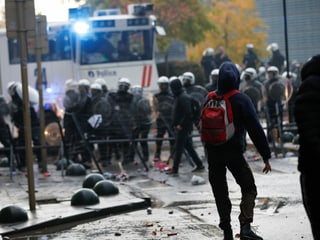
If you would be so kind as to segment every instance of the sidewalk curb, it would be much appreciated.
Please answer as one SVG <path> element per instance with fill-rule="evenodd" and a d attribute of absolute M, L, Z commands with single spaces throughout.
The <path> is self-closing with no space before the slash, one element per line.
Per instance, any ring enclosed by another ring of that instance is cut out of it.
<path fill-rule="evenodd" d="M 109 207 L 104 207 L 100 208 L 97 206 L 86 206 L 78 208 L 79 212 L 69 216 L 59 217 L 47 220 L 37 223 L 26 226 L 25 222 L 21 223 L 13 224 L 6 224 L 2 227 L 8 226 L 8 229 L 0 233 L 1 237 L 8 237 L 17 236 L 22 234 L 25 235 L 26 233 L 35 231 L 40 232 L 48 232 L 51 228 L 63 225 L 77 225 L 83 222 L 88 222 L 107 217 L 111 215 L 120 214 L 124 213 L 143 209 L 151 206 L 151 198 L 145 198 L 133 201 L 121 205 Z M 61 204 L 57 204 L 59 206 L 61 207 Z"/>

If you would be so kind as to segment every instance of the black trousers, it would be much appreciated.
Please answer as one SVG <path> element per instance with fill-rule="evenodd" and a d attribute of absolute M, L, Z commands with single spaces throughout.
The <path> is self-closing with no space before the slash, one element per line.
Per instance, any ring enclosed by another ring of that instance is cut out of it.
<path fill-rule="evenodd" d="M 170 122 L 169 121 L 165 123 L 161 119 L 157 119 L 156 123 L 157 125 L 157 133 L 156 137 L 159 138 L 163 138 L 166 132 L 167 132 L 169 137 L 174 137 L 173 133 L 173 129 L 169 126 Z M 155 157 L 159 157 L 161 156 L 161 152 L 163 141 L 164 140 L 157 140 L 156 143 Z M 174 145 L 174 140 L 169 140 L 170 148 L 170 152 L 172 153 Z"/>
<path fill-rule="evenodd" d="M 174 172 L 178 173 L 179 167 L 179 166 L 184 149 L 186 149 L 196 166 L 199 167 L 203 166 L 203 164 L 197 153 L 193 147 L 192 140 L 190 136 L 191 135 L 191 131 L 184 129 L 182 129 L 176 133 L 175 146 L 174 151 L 174 155 L 173 172 Z"/>
<path fill-rule="evenodd" d="M 314 240 L 320 240 L 320 208 L 318 199 L 317 194 L 318 196 L 318 189 L 316 186 L 319 179 L 318 174 L 319 176 L 318 170 L 314 170 L 318 172 L 311 173 L 307 173 L 303 172 L 300 175 L 300 182 L 302 194 L 303 203 L 308 217 L 310 222 Z"/>
<path fill-rule="evenodd" d="M 206 148 L 208 160 L 209 180 L 211 185 L 217 208 L 220 219 L 220 223 L 219 225 L 221 229 L 229 229 L 231 220 L 230 217 L 232 206 L 229 196 L 226 174 L 228 169 L 232 174 L 235 180 L 240 187 L 242 196 L 240 204 L 240 213 L 238 217 L 241 225 L 252 222 L 253 220 L 255 202 L 257 191 L 254 178 L 252 172 L 241 151 L 242 150 L 228 149 L 218 149 L 209 145 L 206 145 L 205 150 Z"/>

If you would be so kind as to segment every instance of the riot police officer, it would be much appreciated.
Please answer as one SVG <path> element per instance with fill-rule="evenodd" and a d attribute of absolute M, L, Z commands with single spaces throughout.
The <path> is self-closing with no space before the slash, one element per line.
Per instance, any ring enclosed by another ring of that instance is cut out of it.
<path fill-rule="evenodd" d="M 8 88 L 8 92 L 11 97 L 12 101 L 12 121 L 18 130 L 18 136 L 16 140 L 16 145 L 24 148 L 18 151 L 19 158 L 18 169 L 24 171 L 26 166 L 25 151 L 25 131 L 24 114 L 24 110 L 22 94 L 22 83 L 14 83 Z M 38 99 L 38 94 L 34 91 L 30 91 L 33 88 L 29 88 L 29 94 L 30 99 L 29 106 L 31 122 L 32 136 L 33 146 L 40 146 L 40 127 L 39 129 L 40 122 L 35 110 L 34 105 L 39 102 L 33 102 L 32 99 Z M 39 167 L 41 166 L 42 158 L 40 148 L 35 148 L 34 152 L 36 156 Z M 32 94 L 37 95 L 32 97 Z"/>
<path fill-rule="evenodd" d="M 248 43 L 246 46 L 247 50 L 243 57 L 242 64 L 243 64 L 242 68 L 244 69 L 248 68 L 252 68 L 256 69 L 257 66 L 259 62 L 259 59 L 257 55 L 254 50 L 254 45 L 252 43 Z"/>
<path fill-rule="evenodd" d="M 64 96 L 63 104 L 65 108 L 65 112 L 63 120 L 63 126 L 65 131 L 66 157 L 76 162 L 80 162 L 87 168 L 91 168 L 91 156 L 89 151 L 87 147 L 85 147 L 81 141 L 85 137 L 86 137 L 90 129 L 90 124 L 89 126 L 88 120 L 92 114 L 91 111 L 91 99 L 89 95 L 90 84 L 88 80 L 83 79 L 78 82 L 69 79 L 66 83 L 65 98 Z"/>
<path fill-rule="evenodd" d="M 99 163 L 100 161 L 104 167 L 111 163 L 107 156 L 107 143 L 103 141 L 105 141 L 109 135 L 108 128 L 111 122 L 111 106 L 108 101 L 106 97 L 104 96 L 103 89 L 101 85 L 97 83 L 93 83 L 90 87 L 91 93 L 91 108 L 92 115 L 89 119 L 91 126 L 91 137 L 101 141 L 97 143 L 99 154 Z"/>
<path fill-rule="evenodd" d="M 283 104 L 285 97 L 285 86 L 279 75 L 279 69 L 275 66 L 271 66 L 267 68 L 267 80 L 265 84 L 266 96 L 266 101 L 265 108 L 268 121 L 267 120 L 269 132 L 268 133 L 269 141 L 271 137 L 271 133 L 272 129 L 277 128 L 278 130 L 278 134 L 280 134 L 279 131 L 282 131 L 283 115 Z"/>
<path fill-rule="evenodd" d="M 161 76 L 157 81 L 159 92 L 155 93 L 153 97 L 153 103 L 157 116 L 156 121 L 156 125 L 157 131 L 156 138 L 163 138 L 166 133 L 167 133 L 169 137 L 173 138 L 174 137 L 172 125 L 172 113 L 173 107 L 174 97 L 169 88 L 169 79 L 165 76 Z M 154 161 L 160 161 L 161 153 L 162 146 L 163 140 L 156 140 L 156 147 L 154 157 Z M 170 147 L 170 151 L 172 154 L 174 143 L 174 139 L 169 140 Z"/>
<path fill-rule="evenodd" d="M 151 119 L 152 110 L 151 105 L 148 98 L 144 96 L 143 92 L 143 88 L 139 85 L 131 86 L 131 92 L 134 96 L 134 118 L 135 124 L 134 122 L 133 137 L 135 139 L 147 139 L 150 131 L 152 122 Z M 142 161 L 148 162 L 149 158 L 149 146 L 148 141 L 143 140 L 139 142 L 142 150 L 142 155 L 139 154 L 139 157 L 142 157 Z M 137 153 L 138 142 L 133 142 L 134 147 L 132 149 L 132 158 L 134 158 L 135 153 Z"/>
<path fill-rule="evenodd" d="M 203 53 L 202 59 L 201 60 L 201 64 L 203 68 L 205 75 L 207 81 L 210 82 L 210 74 L 213 69 L 216 68 L 216 64 L 214 60 L 214 49 L 212 48 L 207 48 Z"/>
<path fill-rule="evenodd" d="M 246 68 L 243 72 L 241 76 L 241 83 L 239 89 L 242 92 L 248 96 L 249 96 L 252 101 L 257 113 L 260 112 L 261 106 L 262 106 L 265 94 L 264 85 L 256 79 L 257 75 L 256 69 L 252 68 Z"/>
<path fill-rule="evenodd" d="M 193 106 L 193 108 L 197 108 L 200 110 L 202 105 L 205 100 L 207 96 L 208 92 L 206 88 L 200 85 L 196 85 L 195 82 L 195 77 L 193 73 L 191 72 L 187 72 L 183 73 L 182 78 L 183 86 L 187 94 L 189 94 L 194 101 L 192 102 L 197 104 L 197 106 Z M 199 129 L 200 113 L 200 111 L 198 111 L 199 116 L 192 116 L 195 118 L 193 118 L 195 126 Z M 197 112 L 197 111 L 193 111 L 196 112 Z"/>
<path fill-rule="evenodd" d="M 273 66 L 277 67 L 278 68 L 278 72 L 282 72 L 283 68 L 284 68 L 285 58 L 282 53 L 281 53 L 279 49 L 279 45 L 276 43 L 272 43 L 268 45 L 267 50 L 268 51 L 270 51 L 272 55 L 268 62 L 268 67 Z"/>
<path fill-rule="evenodd" d="M 213 69 L 210 74 L 210 81 L 205 87 L 208 92 L 213 91 L 215 91 L 217 89 L 217 85 L 219 74 L 219 69 L 215 68 L 217 69 Z"/>
<path fill-rule="evenodd" d="M 122 163 L 127 164 L 133 161 L 132 154 L 132 145 L 131 141 L 133 137 L 134 119 L 133 110 L 134 112 L 134 98 L 133 94 L 129 92 L 131 84 L 129 78 L 121 77 L 118 82 L 118 88 L 116 92 L 110 92 L 108 95 L 108 99 L 111 105 L 113 118 L 110 127 L 110 139 L 124 139 L 129 140 L 119 143 L 112 144 L 111 150 L 115 152 L 117 161 L 121 158 L 119 149 L 121 149 L 123 154 L 123 158 Z M 108 159 L 112 159 L 111 158 L 112 151 L 108 151 Z"/>

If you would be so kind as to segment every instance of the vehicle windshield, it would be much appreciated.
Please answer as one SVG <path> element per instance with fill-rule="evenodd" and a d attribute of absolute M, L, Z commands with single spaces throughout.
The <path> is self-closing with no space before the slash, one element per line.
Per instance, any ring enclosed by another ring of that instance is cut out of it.
<path fill-rule="evenodd" d="M 80 64 L 84 65 L 89 64 L 109 63 L 114 62 L 134 61 L 143 60 L 148 60 L 152 59 L 153 47 L 153 39 L 152 30 L 138 30 L 136 31 L 124 31 L 102 32 L 95 32 L 91 34 L 82 36 L 80 40 Z"/>
<path fill-rule="evenodd" d="M 77 56 L 75 34 L 70 35 L 68 28 L 58 28 L 60 29 L 53 32 L 48 36 L 48 52 L 41 56 L 42 61 L 61 61 L 73 58 L 73 60 L 80 59 L 80 64 L 82 65 L 117 62 L 147 60 L 151 60 L 153 57 L 153 30 L 120 31 L 106 32 L 94 32 L 80 37 L 80 51 L 79 58 Z M 8 39 L 10 64 L 16 64 L 20 63 L 19 41 L 16 39 Z M 35 62 L 36 60 L 35 55 L 28 53 L 28 62 Z"/>

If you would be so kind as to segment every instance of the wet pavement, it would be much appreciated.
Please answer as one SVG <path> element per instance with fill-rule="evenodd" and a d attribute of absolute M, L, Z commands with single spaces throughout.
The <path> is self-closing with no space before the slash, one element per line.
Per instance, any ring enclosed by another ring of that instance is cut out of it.
<path fill-rule="evenodd" d="M 99 197 L 100 203 L 95 205 L 79 207 L 71 206 L 70 201 L 73 194 L 81 188 L 85 176 L 66 176 L 51 163 L 47 166 L 52 176 L 46 177 L 39 175 L 36 197 L 36 211 L 29 210 L 27 177 L 22 174 L 8 177 L 8 168 L 0 168 L 0 184 L 1 208 L 9 204 L 14 204 L 23 208 L 28 212 L 29 220 L 21 223 L 7 224 L 0 224 L 0 233 L 3 238 L 8 235 L 12 239 L 180 239 L 222 239 L 223 235 L 218 226 L 219 220 L 210 186 L 207 180 L 207 170 L 196 173 L 191 172 L 192 168 L 187 160 L 183 160 L 178 177 L 171 177 L 151 165 L 150 170 L 145 172 L 141 164 L 131 164 L 125 167 L 129 179 L 122 181 L 114 180 L 114 184 L 119 187 L 119 194 L 114 196 Z M 261 160 L 254 160 L 256 154 L 249 150 L 246 155 L 255 177 L 258 190 L 253 228 L 267 240 L 299 239 L 312 240 L 310 228 L 302 203 L 299 182 L 299 173 L 296 168 L 297 164 L 297 157 L 293 155 L 292 157 L 272 159 L 271 163 L 273 170 L 270 174 L 262 174 L 263 164 Z M 232 221 L 235 237 L 239 230 L 239 225 L 237 219 L 239 213 L 240 191 L 229 171 L 228 178 L 230 197 L 233 204 Z M 193 185 L 191 179 L 195 176 L 203 180 L 203 184 Z M 117 166 L 112 165 L 103 170 L 113 173 L 118 172 Z M 197 143 L 197 152 L 204 158 L 203 147 Z M 296 145 L 285 148 L 290 152 Z M 164 152 L 163 160 L 168 156 Z"/>

